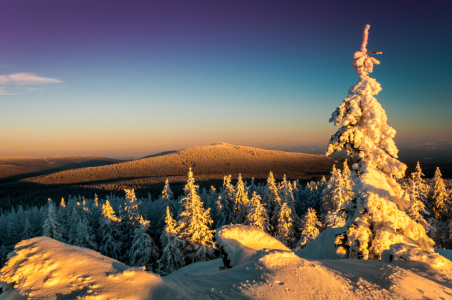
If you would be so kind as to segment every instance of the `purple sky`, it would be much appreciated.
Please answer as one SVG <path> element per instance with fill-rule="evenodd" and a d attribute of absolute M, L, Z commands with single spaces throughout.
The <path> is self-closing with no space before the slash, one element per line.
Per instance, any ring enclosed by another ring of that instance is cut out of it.
<path fill-rule="evenodd" d="M 384 52 L 373 74 L 384 90 L 376 97 L 387 111 L 390 125 L 397 129 L 396 144 L 409 145 L 405 152 L 416 157 L 426 156 L 418 147 L 433 149 L 428 145 L 440 145 L 442 155 L 450 154 L 452 138 L 451 100 L 452 39 L 451 2 L 433 1 L 421 3 L 410 1 L 131 1 L 5 0 L 0 3 L 0 108 L 0 156 L 100 155 L 126 158 L 143 156 L 162 151 L 208 144 L 218 141 L 257 147 L 304 146 L 321 149 L 337 129 L 327 121 L 331 113 L 347 94 L 348 88 L 356 83 L 357 77 L 350 65 L 353 53 L 359 49 L 363 25 L 371 24 L 368 50 Z M 437 150 L 430 150 L 429 155 L 440 155 Z"/>

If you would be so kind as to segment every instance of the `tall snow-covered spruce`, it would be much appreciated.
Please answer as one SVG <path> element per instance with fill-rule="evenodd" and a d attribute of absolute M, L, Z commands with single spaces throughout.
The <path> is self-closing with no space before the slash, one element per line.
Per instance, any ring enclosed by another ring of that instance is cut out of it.
<path fill-rule="evenodd" d="M 185 241 L 184 253 L 187 264 L 200 261 L 207 261 L 214 258 L 214 249 L 213 234 L 215 231 L 208 228 L 213 222 L 210 217 L 210 209 L 204 209 L 200 197 L 197 193 L 198 186 L 195 183 L 191 167 L 189 170 L 187 183 L 184 188 L 185 196 L 181 201 L 182 202 L 183 210 L 179 217 L 176 229 L 178 236 Z"/>
<path fill-rule="evenodd" d="M 360 50 L 354 54 L 352 65 L 359 77 L 359 82 L 349 90 L 349 94 L 338 108 L 334 111 L 330 120 L 337 126 L 342 125 L 336 133 L 331 137 L 326 155 L 345 149 L 350 156 L 357 158 L 358 162 L 353 165 L 352 177 L 355 184 L 353 188 L 354 195 L 352 201 L 346 208 L 347 216 L 346 231 L 336 239 L 337 253 L 351 258 L 380 259 L 383 251 L 389 249 L 391 245 L 401 243 L 419 246 L 422 250 L 433 251 L 433 242 L 427 235 L 422 225 L 413 220 L 405 213 L 410 207 L 409 198 L 395 179 L 404 177 L 406 165 L 396 159 L 398 151 L 393 139 L 397 132 L 387 124 L 387 117 L 383 108 L 374 96 L 381 91 L 380 83 L 367 75 L 373 71 L 373 65 L 381 63 L 368 54 L 381 54 L 381 52 L 367 52 L 368 31 L 371 25 L 366 25 L 364 29 L 363 42 Z"/>

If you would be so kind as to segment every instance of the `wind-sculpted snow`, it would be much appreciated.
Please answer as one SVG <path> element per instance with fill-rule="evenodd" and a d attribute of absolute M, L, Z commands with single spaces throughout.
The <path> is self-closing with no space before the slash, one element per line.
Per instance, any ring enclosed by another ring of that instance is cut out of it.
<path fill-rule="evenodd" d="M 216 241 L 220 247 L 223 247 L 227 254 L 232 266 L 235 267 L 246 261 L 249 257 L 256 253 L 256 251 L 264 249 L 276 249 L 290 252 L 290 250 L 279 241 L 269 235 L 262 230 L 257 228 L 243 225 L 228 225 L 218 229 L 216 236 Z"/>
<path fill-rule="evenodd" d="M 159 276 L 145 271 L 141 268 L 133 268 L 91 250 L 68 245 L 46 237 L 41 237 L 23 241 L 16 245 L 15 251 L 10 253 L 8 264 L 1 270 L 0 281 L 10 284 L 6 288 L 14 289 L 14 293 L 25 297 L 23 299 L 92 299 L 150 299 L 167 293 L 176 296 L 177 292 L 166 287 Z"/>
<path fill-rule="evenodd" d="M 14 300 L 37 299 L 41 300 L 98 299 L 164 300 L 183 299 L 364 299 L 448 299 L 452 293 L 452 277 L 445 271 L 440 273 L 434 269 L 420 269 L 410 261 L 396 260 L 389 264 L 381 261 L 349 260 L 330 260 L 308 261 L 299 257 L 276 240 L 259 230 L 243 226 L 227 226 L 219 231 L 219 243 L 229 251 L 231 257 L 239 258 L 241 262 L 229 269 L 219 270 L 223 263 L 221 259 L 191 264 L 163 278 L 139 268 L 133 268 L 88 249 L 70 246 L 48 238 L 41 237 L 23 241 L 16 245 L 14 252 L 10 253 L 8 263 L 0 272 L 0 283 L 4 290 L 0 296 L 0 300 Z"/>

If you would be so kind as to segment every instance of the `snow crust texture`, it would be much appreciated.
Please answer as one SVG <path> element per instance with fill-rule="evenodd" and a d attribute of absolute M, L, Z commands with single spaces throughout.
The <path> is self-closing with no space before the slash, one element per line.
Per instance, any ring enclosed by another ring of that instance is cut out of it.
<path fill-rule="evenodd" d="M 232 266 L 237 266 L 244 262 L 251 256 L 256 253 L 256 251 L 264 249 L 274 249 L 286 251 L 291 251 L 279 241 L 258 228 L 242 225 L 227 225 L 218 230 L 216 236 L 216 240 L 220 248 L 223 247 L 227 254 Z"/>
<path fill-rule="evenodd" d="M 47 299 L 67 300 L 72 299 L 138 299 L 142 300 L 191 299 L 371 299 L 449 299 L 452 294 L 452 278 L 451 273 L 427 267 L 432 260 L 425 260 L 420 268 L 415 262 L 395 259 L 389 264 L 382 261 L 363 260 L 323 259 L 316 261 L 309 261 L 299 257 L 276 240 L 258 229 L 245 226 L 226 226 L 219 230 L 217 237 L 230 257 L 241 262 L 229 269 L 219 270 L 223 263 L 221 259 L 195 263 L 180 269 L 163 278 L 139 268 L 129 267 L 113 259 L 103 256 L 95 251 L 68 245 L 46 237 L 35 238 L 20 242 L 10 254 L 8 263 L 0 272 L 0 284 L 6 291 L 0 295 L 0 300 Z M 403 258 L 407 248 L 392 248 L 393 252 Z M 437 261 L 452 264 L 436 254 Z M 426 253 L 418 252 L 416 256 L 421 257 Z M 413 255 L 413 249 L 408 249 L 408 254 Z M 303 251 L 309 249 L 314 242 L 308 245 Z"/>
<path fill-rule="evenodd" d="M 5 289 L 9 288 L 14 290 L 11 296 L 4 299 L 88 299 L 102 300 L 107 299 L 154 299 L 159 299 L 155 295 L 168 293 L 177 296 L 177 292 L 165 288 L 160 276 L 147 272 L 142 268 L 133 268 L 92 250 L 68 245 L 46 237 L 37 237 L 29 240 L 25 240 L 17 244 L 14 251 L 10 253 L 9 260 L 0 273 L 0 281 L 10 284 Z M 150 290 L 149 286 L 155 287 Z"/>

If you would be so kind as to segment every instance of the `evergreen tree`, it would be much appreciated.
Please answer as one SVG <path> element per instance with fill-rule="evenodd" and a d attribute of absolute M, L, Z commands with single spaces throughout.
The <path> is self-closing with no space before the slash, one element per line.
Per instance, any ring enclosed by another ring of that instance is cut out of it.
<path fill-rule="evenodd" d="M 267 214 L 266 210 L 260 201 L 261 197 L 254 190 L 251 200 L 249 201 L 248 210 L 247 220 L 246 218 L 245 224 L 250 226 L 262 229 L 264 232 L 269 233 L 271 228 L 269 223 Z"/>
<path fill-rule="evenodd" d="M 13 246 L 20 241 L 20 237 L 21 237 L 17 229 L 17 225 L 9 221 L 6 227 L 6 235 L 5 244 L 9 246 Z"/>
<path fill-rule="evenodd" d="M 321 227 L 322 225 L 318 219 L 315 209 L 309 208 L 306 214 L 303 218 L 303 222 L 302 233 L 301 237 L 296 247 L 297 251 L 299 249 L 303 249 L 306 245 L 315 239 L 319 233 L 319 231 L 318 227 Z"/>
<path fill-rule="evenodd" d="M 274 222 L 276 224 L 275 233 L 274 237 L 290 248 L 292 248 L 294 242 L 296 238 L 291 215 L 292 215 L 292 210 L 288 207 L 287 203 L 283 203 L 279 210 L 274 216 L 275 219 Z"/>
<path fill-rule="evenodd" d="M 168 179 L 166 179 L 164 188 L 161 195 L 160 194 L 159 200 L 163 202 L 161 209 L 161 217 L 158 222 L 156 228 L 157 226 L 156 234 L 157 236 L 161 235 L 162 232 L 165 225 L 165 212 L 168 207 L 173 215 L 177 212 L 177 208 L 175 207 L 174 200 L 174 195 L 170 188 Z"/>
<path fill-rule="evenodd" d="M 256 187 L 254 177 L 252 177 L 250 185 L 248 186 L 246 192 L 247 190 L 248 196 L 248 197 L 252 197 L 252 196 L 257 189 L 257 185 Z"/>
<path fill-rule="evenodd" d="M 176 209 L 174 203 L 174 194 L 171 189 L 170 187 L 168 177 L 165 182 L 165 185 L 163 190 L 159 198 L 160 200 L 164 201 L 163 214 L 166 210 L 166 207 L 168 207 L 172 210 L 171 211 L 172 214 L 176 213 Z"/>
<path fill-rule="evenodd" d="M 345 213 L 344 209 L 346 205 L 350 202 L 349 194 L 346 185 L 346 183 L 342 175 L 340 170 L 335 168 L 333 164 L 333 169 L 331 173 L 332 174 L 325 189 L 323 191 L 323 201 L 324 223 L 327 228 L 332 228 L 341 227 L 345 225 Z"/>
<path fill-rule="evenodd" d="M 97 245 L 94 233 L 92 228 L 89 223 L 85 215 L 82 219 L 80 219 L 77 225 L 76 234 L 75 238 L 73 241 L 73 245 L 81 247 L 88 248 L 93 250 L 97 250 Z"/>
<path fill-rule="evenodd" d="M 153 271 L 158 258 L 158 248 L 156 247 L 154 242 L 147 232 L 149 230 L 149 226 L 150 222 L 140 217 L 139 223 L 135 225 L 133 238 L 131 246 L 128 252 L 130 266 L 145 266 L 147 271 Z"/>
<path fill-rule="evenodd" d="M 120 235 L 123 237 L 122 244 L 123 248 L 122 251 L 124 260 L 127 259 L 128 252 L 132 242 L 133 237 L 135 233 L 135 227 L 140 224 L 141 216 L 138 206 L 138 202 L 133 189 L 125 189 L 126 196 L 124 205 L 120 209 L 120 220 L 121 218 L 120 226 L 122 234 Z"/>
<path fill-rule="evenodd" d="M 425 176 L 422 172 L 422 170 L 418 160 L 415 170 L 411 175 L 415 185 L 416 185 L 419 195 L 421 201 L 424 202 L 427 200 L 429 191 L 429 187 L 428 185 L 423 178 Z"/>
<path fill-rule="evenodd" d="M 436 218 L 442 221 L 444 221 L 448 219 L 450 215 L 450 211 L 451 207 L 450 203 L 448 201 L 448 194 L 439 168 L 439 166 L 435 172 L 428 198 Z"/>
<path fill-rule="evenodd" d="M 184 209 L 177 224 L 177 230 L 178 236 L 186 241 L 184 252 L 188 263 L 200 261 L 206 261 L 212 259 L 214 256 L 214 249 L 213 234 L 214 230 L 210 230 L 209 226 L 212 222 L 210 215 L 209 209 L 204 209 L 197 193 L 198 186 L 194 184 L 194 178 L 190 167 L 189 171 L 187 183 L 184 188 L 185 196 L 182 200 L 182 204 Z"/>
<path fill-rule="evenodd" d="M 165 224 L 166 224 L 160 239 L 162 246 L 162 255 L 158 261 L 158 273 L 162 275 L 166 275 L 171 273 L 185 266 L 184 256 L 181 249 L 185 246 L 185 241 L 178 238 L 175 228 L 175 222 L 171 215 L 169 208 L 167 207 L 166 213 Z"/>
<path fill-rule="evenodd" d="M 412 172 L 412 178 L 409 185 L 407 193 L 408 193 L 411 203 L 410 207 L 408 211 L 408 215 L 414 220 L 423 226 L 426 232 L 430 231 L 430 226 L 421 214 L 422 213 L 427 214 L 429 213 L 425 210 L 425 206 L 421 198 L 419 191 L 419 187 L 415 180 L 415 176 Z"/>
<path fill-rule="evenodd" d="M 67 229 L 68 235 L 68 244 L 74 245 L 75 241 L 77 237 L 77 231 L 78 225 L 80 221 L 80 216 L 77 208 L 74 208 L 72 211 L 71 215 L 70 215 L 68 224 L 69 228 Z"/>
<path fill-rule="evenodd" d="M 101 216 L 99 220 L 98 240 L 100 241 L 99 252 L 109 257 L 119 260 L 121 253 L 121 234 L 118 228 L 121 220 L 116 217 L 115 213 L 108 200 L 106 202 L 102 207 L 102 212 Z"/>
<path fill-rule="evenodd" d="M 338 239 L 338 254 L 346 255 L 350 258 L 380 259 L 383 251 L 389 249 L 390 245 L 398 243 L 406 238 L 414 242 L 424 251 L 433 251 L 433 241 L 427 236 L 423 227 L 411 219 L 404 211 L 411 205 L 409 200 L 396 180 L 404 176 L 407 166 L 397 159 L 398 150 L 393 139 L 397 132 L 387 124 L 387 117 L 385 112 L 374 96 L 381 90 L 380 84 L 374 79 L 367 75 L 373 71 L 373 65 L 380 63 L 374 58 L 369 56 L 366 48 L 367 44 L 369 25 L 364 29 L 364 37 L 361 50 L 355 53 L 352 65 L 359 77 L 359 82 L 349 90 L 349 94 L 338 108 L 333 112 L 330 122 L 334 122 L 336 126 L 341 125 L 338 131 L 331 137 L 326 156 L 346 148 L 347 154 L 358 158 L 352 176 L 355 182 L 354 195 L 352 202 L 348 207 L 348 217 L 351 221 L 346 231 Z"/>
<path fill-rule="evenodd" d="M 4 266 L 7 261 L 7 256 L 11 249 L 9 249 L 6 245 L 2 245 L 0 248 L 0 268 L 2 268 Z"/>
<path fill-rule="evenodd" d="M 248 214 L 247 207 L 248 209 L 248 203 L 249 201 L 247 193 L 246 193 L 244 184 L 242 180 L 241 174 L 239 174 L 238 181 L 236 187 L 236 191 L 234 205 L 235 224 L 243 224 L 245 221 Z"/>
<path fill-rule="evenodd" d="M 33 231 L 30 223 L 27 217 L 25 217 L 24 230 L 23 228 L 22 236 L 21 240 L 26 240 L 31 238 L 35 235 L 33 235 Z"/>
<path fill-rule="evenodd" d="M 275 180 L 271 171 L 267 180 L 266 190 L 265 188 L 265 194 L 263 198 L 263 204 L 266 206 L 267 214 L 270 220 L 273 230 L 276 230 L 277 226 L 277 217 L 274 216 L 280 211 L 281 205 L 281 200 L 278 193 L 278 189 L 275 183 Z"/>
<path fill-rule="evenodd" d="M 43 229 L 43 235 L 54 239 L 59 241 L 64 242 L 63 237 L 63 229 L 62 227 L 57 220 L 56 211 L 55 206 L 52 201 L 49 201 L 48 208 L 48 212 L 47 217 L 42 227 Z"/>
<path fill-rule="evenodd" d="M 217 228 L 222 227 L 220 226 L 228 225 L 235 222 L 234 210 L 235 196 L 235 192 L 234 187 L 231 183 L 231 175 L 224 177 L 223 189 L 218 199 L 217 208 L 216 224 Z"/>

